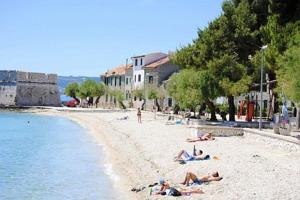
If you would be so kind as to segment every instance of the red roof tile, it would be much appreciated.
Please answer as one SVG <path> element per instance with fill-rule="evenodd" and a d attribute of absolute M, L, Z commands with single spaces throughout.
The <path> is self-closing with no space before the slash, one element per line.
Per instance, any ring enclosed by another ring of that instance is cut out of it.
<path fill-rule="evenodd" d="M 164 57 L 166 58 L 163 58 L 159 60 L 149 64 L 149 65 L 144 66 L 144 68 L 156 68 L 160 66 L 161 65 L 168 63 L 170 61 L 169 57 Z"/>
<path fill-rule="evenodd" d="M 133 66 L 132 64 L 128 64 L 126 68 L 126 66 L 127 65 L 123 64 L 117 67 L 107 71 L 105 74 L 105 76 L 119 75 L 123 75 L 125 74 L 127 69 L 131 68 Z"/>

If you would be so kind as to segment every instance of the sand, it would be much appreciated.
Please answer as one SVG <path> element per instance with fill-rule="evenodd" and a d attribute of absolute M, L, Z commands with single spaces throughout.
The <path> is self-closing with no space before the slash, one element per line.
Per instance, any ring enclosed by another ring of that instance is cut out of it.
<path fill-rule="evenodd" d="M 271 139 L 261 136 L 249 134 L 243 136 L 219 137 L 214 141 L 187 143 L 185 139 L 191 136 L 191 129 L 186 125 L 165 125 L 166 120 L 161 118 L 155 120 L 152 112 L 142 112 L 142 124 L 137 124 L 136 111 L 100 113 L 66 112 L 47 110 L 39 113 L 50 115 L 54 115 L 66 117 L 77 122 L 88 130 L 88 131 L 103 148 L 105 153 L 105 164 L 118 195 L 116 199 L 174 199 L 174 197 L 156 196 L 150 196 L 148 185 L 157 182 L 161 178 L 168 180 L 171 185 L 182 187 L 179 183 L 183 181 L 185 174 L 189 171 L 199 175 L 205 175 L 214 171 L 218 171 L 224 180 L 195 187 L 203 189 L 204 193 L 185 197 L 179 199 L 248 199 L 300 199 L 300 151 L 299 145 L 292 149 L 284 148 L 280 145 L 274 144 Z M 172 160 L 182 148 L 192 153 L 194 143 L 197 149 L 201 149 L 212 157 L 217 156 L 219 160 L 212 159 L 203 161 L 192 161 L 182 165 Z M 147 186 L 146 190 L 136 193 L 130 191 L 133 186 L 137 188 Z M 120 120 L 116 118 L 128 116 L 128 120 Z"/>

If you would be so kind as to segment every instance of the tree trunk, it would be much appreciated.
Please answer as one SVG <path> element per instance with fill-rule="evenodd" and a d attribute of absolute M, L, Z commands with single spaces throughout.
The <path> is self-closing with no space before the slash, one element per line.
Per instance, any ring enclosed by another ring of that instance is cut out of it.
<path fill-rule="evenodd" d="M 193 117 L 196 118 L 195 111 L 195 107 L 191 107 L 190 110 L 190 111 L 194 113 Z"/>
<path fill-rule="evenodd" d="M 295 108 L 297 109 L 296 122 L 296 129 L 298 130 L 300 127 L 300 112 L 299 107 Z"/>
<path fill-rule="evenodd" d="M 80 104 L 80 100 L 75 96 L 71 97 L 74 99 L 75 99 L 78 104 Z"/>
<path fill-rule="evenodd" d="M 157 107 L 157 111 L 161 111 L 161 107 L 160 106 L 157 98 L 153 101 L 155 101 L 155 106 Z"/>
<path fill-rule="evenodd" d="M 141 106 L 141 110 L 146 110 L 145 105 L 146 103 L 146 99 L 143 99 L 143 102 Z"/>
<path fill-rule="evenodd" d="M 226 98 L 228 98 L 229 112 L 229 121 L 235 121 L 235 109 L 234 100 L 234 96 L 231 95 Z"/>
<path fill-rule="evenodd" d="M 208 100 L 207 99 L 206 103 L 209 108 L 211 113 L 211 117 L 210 120 L 213 121 L 217 121 L 215 109 L 215 107 L 214 103 Z"/>
<path fill-rule="evenodd" d="M 122 109 L 126 109 L 126 107 L 122 101 L 118 101 L 119 104 Z"/>
<path fill-rule="evenodd" d="M 98 106 L 98 102 L 99 104 L 100 97 L 97 97 L 95 102 L 96 106 L 97 109 Z"/>

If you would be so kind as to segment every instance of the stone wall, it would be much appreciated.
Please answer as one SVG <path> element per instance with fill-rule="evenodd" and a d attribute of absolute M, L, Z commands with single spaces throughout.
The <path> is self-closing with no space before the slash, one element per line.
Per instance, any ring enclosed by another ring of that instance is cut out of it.
<path fill-rule="evenodd" d="M 16 84 L 11 83 L 1 83 L 0 81 L 0 106 L 15 106 L 16 92 Z"/>
<path fill-rule="evenodd" d="M 59 93 L 57 85 L 57 75 L 53 74 L 35 73 L 30 72 L 8 71 L 2 70 L 4 71 L 0 71 L 0 106 L 60 106 L 61 104 Z"/>
<path fill-rule="evenodd" d="M 16 81 L 17 73 L 16 71 L 0 70 L 0 106 L 15 106 L 16 90 Z"/>
<path fill-rule="evenodd" d="M 57 85 L 50 84 L 30 83 L 22 83 L 18 82 L 17 87 L 17 91 L 16 104 L 19 106 L 60 106 L 60 100 Z"/>

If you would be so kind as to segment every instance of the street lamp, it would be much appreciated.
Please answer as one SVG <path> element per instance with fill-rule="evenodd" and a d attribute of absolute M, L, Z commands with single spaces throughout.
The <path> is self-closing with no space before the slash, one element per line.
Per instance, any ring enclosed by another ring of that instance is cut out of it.
<path fill-rule="evenodd" d="M 261 67 L 260 71 L 261 73 L 260 88 L 260 114 L 259 129 L 260 131 L 262 128 L 262 114 L 263 98 L 263 69 L 264 65 L 263 67 L 264 63 L 264 50 L 269 46 L 265 45 L 261 47 Z"/>

